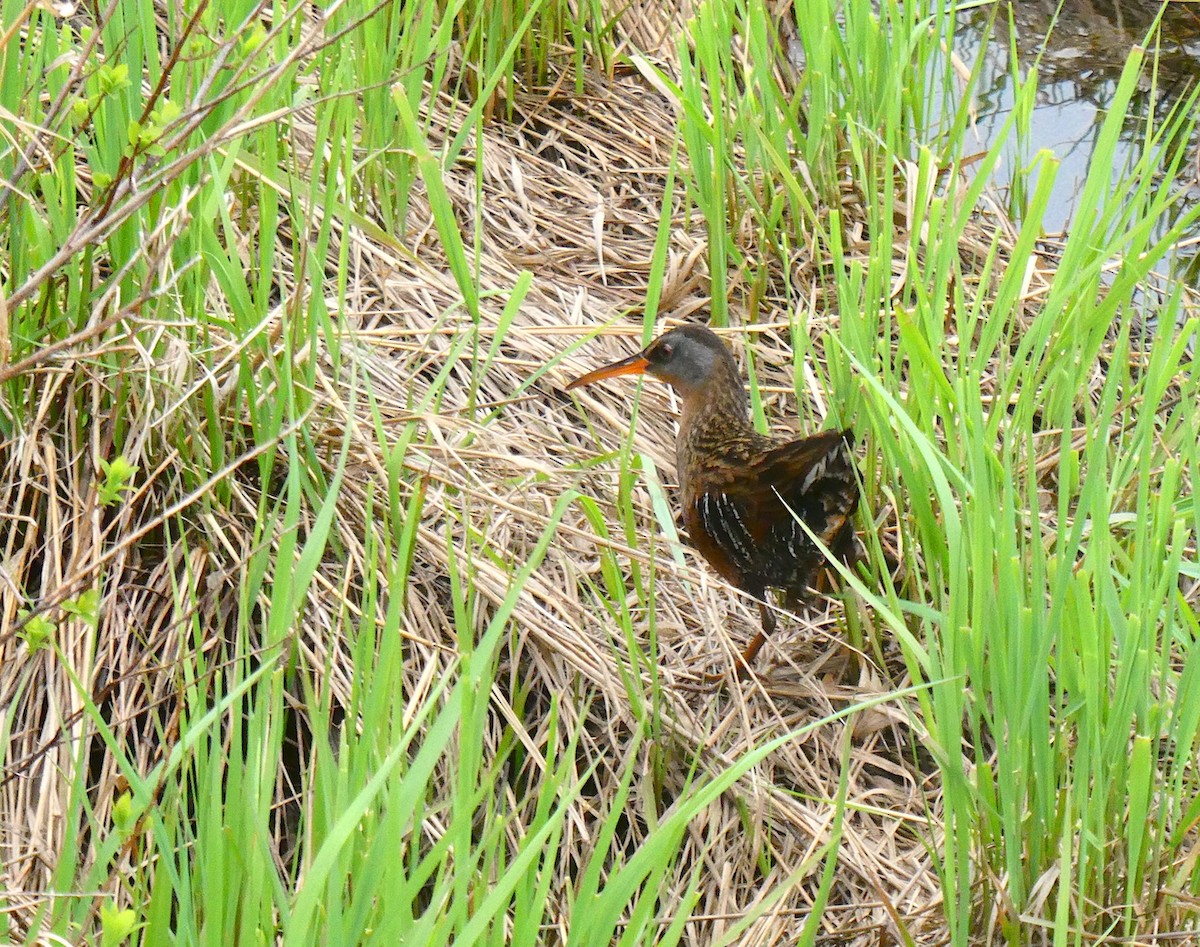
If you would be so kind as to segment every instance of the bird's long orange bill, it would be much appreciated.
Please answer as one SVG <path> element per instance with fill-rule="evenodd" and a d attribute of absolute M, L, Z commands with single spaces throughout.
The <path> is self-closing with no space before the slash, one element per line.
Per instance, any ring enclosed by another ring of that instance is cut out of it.
<path fill-rule="evenodd" d="M 649 366 L 649 362 L 641 352 L 635 355 L 584 375 L 568 384 L 565 390 L 570 390 L 590 384 L 597 381 L 617 376 L 644 373 Z"/>

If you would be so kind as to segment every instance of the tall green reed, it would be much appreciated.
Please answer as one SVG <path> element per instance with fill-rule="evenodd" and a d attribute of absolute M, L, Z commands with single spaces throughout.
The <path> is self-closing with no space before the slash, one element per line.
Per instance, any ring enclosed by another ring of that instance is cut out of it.
<path fill-rule="evenodd" d="M 1015 239 L 972 261 L 961 249 L 977 226 L 976 208 L 1005 145 L 990 146 L 969 178 L 963 165 L 970 84 L 951 108 L 932 87 L 948 80 L 953 21 L 943 10 L 913 5 L 797 4 L 793 12 L 806 59 L 794 83 L 781 62 L 775 26 L 760 3 L 699 7 L 679 91 L 693 192 L 709 226 L 713 267 L 743 265 L 729 238 L 751 219 L 759 230 L 757 245 L 785 255 L 807 246 L 828 269 L 839 322 L 825 345 L 831 401 L 868 431 L 867 498 L 894 503 L 907 577 L 902 589 L 860 587 L 901 638 L 914 679 L 932 682 L 921 701 L 932 748 L 942 769 L 945 840 L 940 854 L 948 920 L 957 943 L 983 924 L 1020 943 L 1025 907 L 1048 872 L 1058 872 L 1051 919 L 1059 937 L 1119 921 L 1130 932 L 1149 903 L 1145 878 L 1165 873 L 1165 847 L 1180 825 L 1169 814 L 1183 810 L 1188 775 L 1158 761 L 1189 758 L 1195 722 L 1176 718 L 1171 694 L 1189 681 L 1192 620 L 1176 591 L 1197 527 L 1194 508 L 1180 500 L 1184 472 L 1196 466 L 1196 422 L 1172 384 L 1191 388 L 1187 347 L 1196 326 L 1182 320 L 1179 294 L 1167 295 L 1149 335 L 1140 329 L 1145 285 L 1198 213 L 1177 210 L 1182 147 L 1193 127 L 1191 98 L 1145 132 L 1146 149 L 1115 188 L 1110 178 L 1117 143 L 1143 61 L 1136 49 L 1122 76 L 1073 228 L 1046 292 L 1031 304 L 1028 289 L 1054 173 L 1054 159 L 1044 155 Z M 1028 120 L 1036 82 L 1020 87 L 1008 131 Z M 864 219 L 869 244 L 852 246 L 846 224 Z M 808 348 L 802 312 L 795 319 L 798 360 Z M 1083 904 L 1129 904 L 1123 911 L 1092 916 Z M 747 54 L 735 60 L 723 38 L 733 33 Z M 845 208 L 845 181 L 859 206 Z"/>

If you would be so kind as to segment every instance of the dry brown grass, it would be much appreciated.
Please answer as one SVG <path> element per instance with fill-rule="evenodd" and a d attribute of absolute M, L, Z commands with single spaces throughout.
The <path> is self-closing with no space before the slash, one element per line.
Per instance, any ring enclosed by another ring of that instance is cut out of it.
<path fill-rule="evenodd" d="M 484 428 L 453 411 L 466 405 L 466 384 L 447 392 L 461 400 L 426 420 L 431 437 L 406 462 L 430 475 L 429 510 L 460 509 L 492 548 L 521 561 L 543 528 L 555 500 L 570 486 L 596 497 L 616 523 L 616 464 L 589 465 L 597 454 L 616 450 L 627 435 L 633 387 L 615 385 L 582 394 L 579 411 L 558 390 L 574 374 L 636 347 L 674 120 L 669 105 L 635 76 L 591 81 L 581 99 L 521 99 L 513 122 L 487 129 L 481 214 L 483 287 L 507 288 L 525 267 L 535 272 L 535 283 L 481 388 L 481 401 L 502 403 L 571 343 L 614 321 L 596 342 L 558 364 Z M 937 784 L 917 763 L 920 727 L 915 705 L 900 701 L 822 727 L 778 753 L 691 827 L 678 878 L 700 863 L 705 880 L 686 943 L 708 943 L 782 883 L 793 889 L 745 935 L 744 943 L 788 943 L 806 920 L 822 862 L 811 858 L 829 836 L 843 753 L 848 757 L 848 804 L 836 889 L 823 928 L 852 942 L 878 943 L 884 931 L 937 938 L 939 885 L 926 846 L 936 843 Z M 638 749 L 647 780 L 633 806 L 655 807 L 677 790 L 696 747 L 704 770 L 721 770 L 760 742 L 905 684 L 898 662 L 881 672 L 842 641 L 838 607 L 784 626 L 763 657 L 774 669 L 759 682 L 720 689 L 697 687 L 698 670 L 724 669 L 757 627 L 753 606 L 718 580 L 684 547 L 682 568 L 672 562 L 646 489 L 634 486 L 638 547 L 614 546 L 620 560 L 658 569 L 656 621 L 666 746 Z M 616 788 L 636 719 L 621 669 L 634 674 L 638 691 L 650 689 L 649 675 L 583 589 L 599 572 L 595 532 L 578 512 L 572 510 L 518 608 L 516 640 L 503 672 L 544 708 L 553 694 L 595 694 L 586 703 L 563 702 L 563 715 L 589 712 L 563 729 L 585 735 L 579 764 L 601 763 L 582 811 L 605 811 L 605 794 Z M 356 315 L 374 350 L 364 363 L 381 406 L 401 417 L 406 399 L 419 395 L 467 319 L 446 320 L 456 291 L 419 264 L 398 257 L 355 288 L 363 297 Z M 703 232 L 698 221 L 676 212 L 662 307 L 676 317 L 703 316 L 706 307 Z M 795 414 L 782 344 L 789 318 L 787 300 L 771 299 L 758 335 L 775 417 Z M 413 590 L 414 675 L 442 661 L 450 630 L 435 580 Z M 673 483 L 674 421 L 668 391 L 648 385 L 634 445 Z M 445 523 L 424 523 L 419 576 L 436 577 L 444 551 Z M 494 603 L 503 599 L 508 577 L 479 561 L 481 586 Z M 474 182 L 469 166 L 450 184 L 460 207 L 473 204 Z M 419 259 L 441 271 L 441 255 L 433 236 L 416 243 Z M 830 327 L 830 312 L 803 313 L 816 340 Z M 582 817 L 568 844 L 581 857 L 590 842 Z M 634 611 L 641 648 L 649 641 L 649 616 Z M 816 388 L 803 414 L 818 418 L 826 406 Z M 502 299 L 485 308 L 484 341 L 499 314 Z M 653 786 L 657 758 L 666 757 L 666 787 Z M 812 265 L 797 260 L 815 294 L 819 293 Z M 635 848 L 645 825 L 634 822 L 626 846 Z M 765 876 L 758 867 L 764 850 L 774 868 Z M 517 716 L 502 709 L 496 723 Z"/>
<path fill-rule="evenodd" d="M 428 489 L 405 625 L 412 660 L 407 700 L 416 707 L 450 665 L 455 639 L 444 580 L 448 536 L 466 556 L 465 533 L 475 529 L 489 548 L 519 564 L 539 537 L 555 500 L 570 486 L 595 497 L 617 524 L 615 463 L 588 464 L 626 437 L 632 391 L 627 387 L 586 392 L 578 409 L 557 390 L 569 375 L 635 346 L 647 281 L 674 121 L 669 104 L 636 76 L 591 81 L 583 97 L 522 98 L 513 121 L 486 130 L 480 267 L 483 288 L 504 290 L 528 267 L 536 280 L 480 389 L 480 402 L 502 405 L 486 426 L 467 415 L 469 361 L 459 361 L 439 412 L 421 418 L 426 437 L 404 459 Z M 147 361 L 143 378 L 130 378 L 138 449 L 125 454 L 146 473 L 145 486 L 113 515 L 98 508 L 93 473 L 111 450 L 107 424 L 81 439 L 79 412 L 48 413 L 17 442 L 4 445 L 5 577 L 0 703 L 9 708 L 8 762 L 2 792 L 6 887 L 17 919 L 46 887 L 68 828 L 58 821 L 81 761 L 100 813 L 111 804 L 120 776 L 87 719 L 75 674 L 147 773 L 163 749 L 155 727 L 170 724 L 180 652 L 225 648 L 241 570 L 252 552 L 258 491 L 246 476 L 228 476 L 231 516 L 191 501 L 180 514 L 194 533 L 189 556 L 167 555 L 160 529 L 187 495 L 154 424 L 176 405 L 152 403 L 157 377 L 177 371 L 186 384 L 203 384 L 191 352 L 175 351 L 176 363 Z M 744 943 L 786 943 L 804 923 L 822 863 L 812 856 L 828 840 L 842 757 L 846 755 L 849 809 L 826 931 L 849 942 L 878 943 L 882 931 L 937 932 L 939 886 L 926 846 L 936 843 L 937 785 L 914 761 L 921 734 L 915 706 L 901 701 L 825 725 L 776 754 L 691 827 L 678 878 L 702 864 L 705 880 L 686 943 L 707 943 L 783 883 L 792 890 L 747 933 Z M 882 673 L 841 641 L 839 608 L 784 625 L 762 658 L 776 668 L 757 682 L 714 690 L 698 686 L 699 671 L 725 668 L 755 628 L 755 610 L 682 548 L 683 566 L 673 563 L 645 489 L 634 487 L 637 545 L 609 544 L 621 561 L 658 569 L 656 620 L 664 745 L 637 748 L 648 782 L 635 790 L 633 808 L 656 807 L 676 792 L 698 747 L 703 770 L 718 771 L 762 741 L 905 683 L 896 665 Z M 427 390 L 456 336 L 471 329 L 436 238 L 418 201 L 408 256 L 350 231 L 353 272 L 345 317 L 355 331 L 343 348 L 355 371 L 326 375 L 315 436 L 333 449 L 349 427 L 350 473 L 339 497 L 338 531 L 347 561 L 323 566 L 296 634 L 310 667 L 330 669 L 326 685 L 346 696 L 346 655 L 330 632 L 366 568 L 362 541 L 368 486 L 385 482 L 386 455 L 361 390 L 352 414 L 349 388 L 365 382 L 389 436 Z M 596 532 L 574 509 L 517 608 L 515 638 L 500 673 L 508 688 L 529 689 L 523 720 L 494 692 L 495 727 L 526 727 L 529 747 L 545 744 L 537 724 L 552 695 L 580 695 L 562 703 L 563 734 L 582 733 L 579 767 L 599 763 L 589 794 L 579 801 L 564 847 L 573 860 L 587 856 L 592 812 L 602 812 L 624 766 L 636 722 L 621 667 L 647 692 L 652 671 L 634 658 L 584 589 L 599 569 Z M 31 660 L 14 632 L 22 589 L 45 605 L 76 595 L 103 573 L 106 591 L 97 628 L 80 619 L 59 624 L 62 661 L 45 650 Z M 662 307 L 680 318 L 704 315 L 704 236 L 699 221 L 676 213 Z M 70 404 L 106 379 L 88 378 L 92 355 L 84 346 L 24 374 L 44 404 Z M 673 421 L 668 392 L 648 388 L 635 443 L 673 481 Z M 759 333 L 775 415 L 793 414 L 779 331 L 788 325 L 786 301 L 774 299 Z M 494 563 L 476 556 L 477 588 L 493 604 L 504 599 L 510 576 Z M 470 156 L 447 184 L 469 219 L 475 198 Z M 608 321 L 617 325 L 513 398 L 534 374 Z M 214 387 L 225 390 L 238 363 L 232 350 L 218 353 Z M 481 341 L 490 347 L 503 299 L 484 302 Z M 175 588 L 207 589 L 195 615 L 181 613 Z M 830 313 L 805 313 L 815 339 L 828 328 Z M 631 818 L 626 848 L 635 849 L 647 822 Z M 635 610 L 640 647 L 647 647 L 649 616 Z M 810 417 L 826 408 L 816 387 Z M 69 450 L 83 439 L 92 447 L 85 457 Z M 759 871 L 764 850 L 773 869 Z"/>

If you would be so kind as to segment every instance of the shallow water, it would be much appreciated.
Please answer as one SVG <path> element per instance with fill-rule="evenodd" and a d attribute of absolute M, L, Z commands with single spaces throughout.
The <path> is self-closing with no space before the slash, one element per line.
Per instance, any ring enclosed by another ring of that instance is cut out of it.
<path fill-rule="evenodd" d="M 957 54 L 971 67 L 981 55 L 984 59 L 974 98 L 981 146 L 992 145 L 1014 106 L 1010 50 L 1015 47 L 1022 76 L 1036 65 L 1038 90 L 1028 143 L 1011 142 L 999 183 L 1007 186 L 1014 169 L 1027 165 L 1040 148 L 1052 151 L 1060 161 L 1053 197 L 1043 224 L 1048 232 L 1067 230 L 1091 163 L 1094 146 L 1131 47 L 1138 44 L 1160 52 L 1156 83 L 1143 79 L 1121 137 L 1121 158 L 1132 162 L 1139 152 L 1144 121 L 1152 109 L 1159 120 L 1200 81 L 1200 2 L 1167 2 L 1159 29 L 1154 29 L 1162 4 L 1143 0 L 1065 0 L 1061 7 L 1051 0 L 1021 0 L 1017 2 L 990 3 L 960 13 L 955 45 Z M 1174 253 L 1173 271 L 1200 287 L 1200 228 L 1195 228 Z M 1193 138 L 1182 178 L 1192 181 L 1186 201 L 1200 202 L 1200 189 L 1196 186 L 1198 147 Z M 1113 177 L 1119 175 L 1123 161 L 1118 160 Z"/>

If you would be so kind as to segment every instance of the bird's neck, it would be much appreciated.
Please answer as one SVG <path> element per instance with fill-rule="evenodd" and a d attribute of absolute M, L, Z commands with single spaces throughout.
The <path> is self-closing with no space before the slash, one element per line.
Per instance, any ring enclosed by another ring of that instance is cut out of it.
<path fill-rule="evenodd" d="M 721 369 L 710 383 L 703 387 L 686 392 L 682 400 L 681 433 L 696 428 L 706 428 L 714 424 L 726 426 L 733 425 L 738 429 L 750 427 L 748 398 L 740 378 L 735 374 Z"/>
<path fill-rule="evenodd" d="M 723 457 L 730 454 L 741 455 L 755 447 L 763 438 L 755 432 L 750 420 L 748 397 L 736 370 L 728 371 L 722 369 L 722 375 L 714 378 L 704 388 L 684 393 L 677 446 L 677 471 L 682 484 L 689 480 L 688 471 L 694 472 L 708 460 Z"/>

